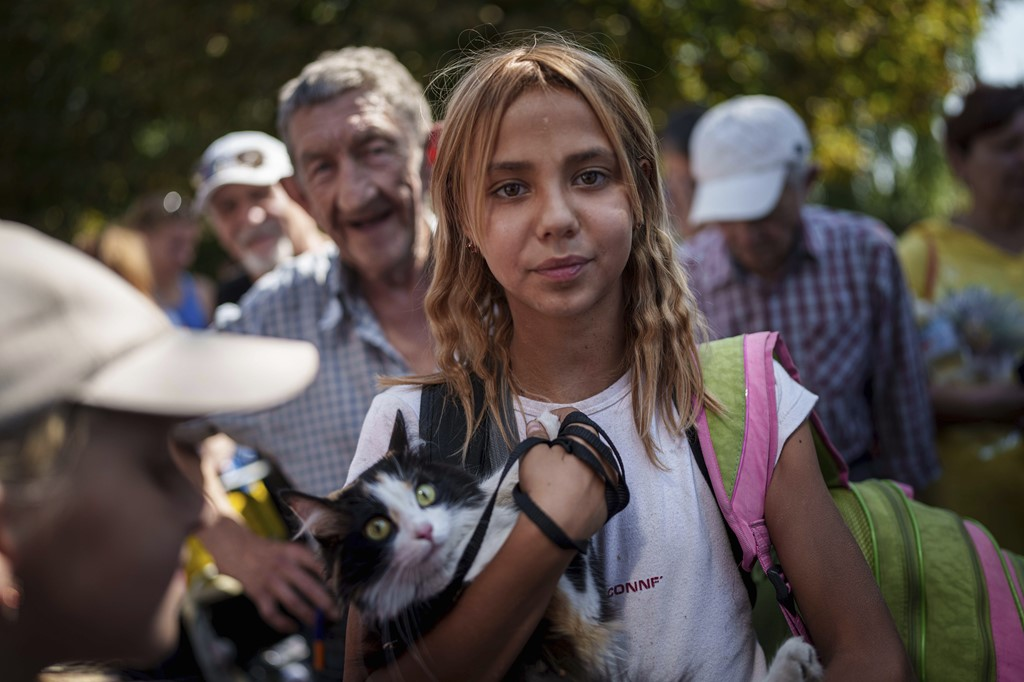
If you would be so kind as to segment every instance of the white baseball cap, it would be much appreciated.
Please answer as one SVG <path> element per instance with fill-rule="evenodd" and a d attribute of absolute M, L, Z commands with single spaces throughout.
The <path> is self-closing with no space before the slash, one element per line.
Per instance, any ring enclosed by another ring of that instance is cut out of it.
<path fill-rule="evenodd" d="M 102 264 L 74 248 L 23 225 L 0 221 L 0 364 L 0 426 L 55 403 L 69 402 L 139 413 L 186 417 L 269 408 L 296 396 L 313 380 L 318 367 L 318 352 L 308 342 L 203 331 L 189 331 L 172 326 L 165 314 L 152 302 Z"/>
<path fill-rule="evenodd" d="M 226 135 L 213 142 L 203 154 L 192 179 L 196 192 L 195 202 L 197 210 L 202 211 L 214 190 L 226 184 L 237 184 L 259 186 L 270 186 L 295 173 L 285 145 L 276 138 L 259 131 L 238 131 Z"/>
<path fill-rule="evenodd" d="M 699 119 L 694 129 L 690 144 L 691 171 L 697 184 L 689 217 L 690 222 L 695 225 L 712 222 L 754 220 L 764 217 L 774 209 L 781 195 L 788 174 L 794 166 L 806 164 L 811 152 L 810 136 L 804 123 L 789 105 L 775 97 L 756 95 L 735 98 L 712 108 Z"/>

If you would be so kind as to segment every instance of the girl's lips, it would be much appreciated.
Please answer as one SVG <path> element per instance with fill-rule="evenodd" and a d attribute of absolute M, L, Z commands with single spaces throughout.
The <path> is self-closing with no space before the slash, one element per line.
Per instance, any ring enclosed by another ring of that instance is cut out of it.
<path fill-rule="evenodd" d="M 574 256 L 561 258 L 549 259 L 541 263 L 535 270 L 540 275 L 556 281 L 567 281 L 577 276 L 587 263 L 588 259 Z"/>

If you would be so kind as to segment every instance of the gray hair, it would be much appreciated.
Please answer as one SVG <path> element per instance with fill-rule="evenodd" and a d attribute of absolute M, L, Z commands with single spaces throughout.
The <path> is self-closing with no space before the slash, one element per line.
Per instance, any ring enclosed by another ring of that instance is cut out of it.
<path fill-rule="evenodd" d="M 360 46 L 322 53 L 317 59 L 305 66 L 297 77 L 288 81 L 280 90 L 277 123 L 279 135 L 291 153 L 292 149 L 288 128 L 293 115 L 300 109 L 324 103 L 355 89 L 369 90 L 381 95 L 393 109 L 400 121 L 406 124 L 416 143 L 425 144 L 429 135 L 432 121 L 430 109 L 421 86 L 391 52 L 380 48 Z"/>

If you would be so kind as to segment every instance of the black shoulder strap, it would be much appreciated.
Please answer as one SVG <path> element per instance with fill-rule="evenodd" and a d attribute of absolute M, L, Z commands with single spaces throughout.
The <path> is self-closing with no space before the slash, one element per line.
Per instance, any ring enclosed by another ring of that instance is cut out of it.
<path fill-rule="evenodd" d="M 694 459 L 709 489 L 714 494 L 709 472 L 695 428 L 691 426 L 686 433 Z M 728 523 L 723 519 L 723 523 L 727 534 L 734 559 L 738 567 L 742 561 L 742 551 L 738 539 Z M 750 572 L 740 569 L 739 572 L 744 583 L 751 606 L 756 603 L 757 590 Z"/>
<path fill-rule="evenodd" d="M 452 395 L 447 384 L 441 383 L 423 387 L 421 394 L 419 428 L 420 437 L 424 444 L 426 458 L 432 461 L 443 461 L 463 467 L 474 476 L 483 477 L 489 468 L 486 457 L 489 431 L 487 418 L 473 433 L 463 460 L 463 447 L 467 426 L 467 416 L 459 400 Z M 474 410 L 479 414 L 484 408 L 484 386 L 475 376 L 473 380 Z"/>

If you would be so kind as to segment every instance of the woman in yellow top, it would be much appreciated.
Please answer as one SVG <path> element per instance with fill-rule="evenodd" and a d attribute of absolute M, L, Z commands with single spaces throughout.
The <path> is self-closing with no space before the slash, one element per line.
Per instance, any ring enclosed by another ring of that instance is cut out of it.
<path fill-rule="evenodd" d="M 1021 364 L 1024 353 L 1024 86 L 996 87 L 979 84 L 964 100 L 962 112 L 947 119 L 946 150 L 951 169 L 970 191 L 971 205 L 967 211 L 951 220 L 929 219 L 912 226 L 900 239 L 899 252 L 910 285 L 918 299 L 925 351 L 930 363 L 931 394 L 938 424 L 938 444 L 945 473 L 921 498 L 983 522 L 1005 548 L 1024 553 L 1024 380 Z"/>

